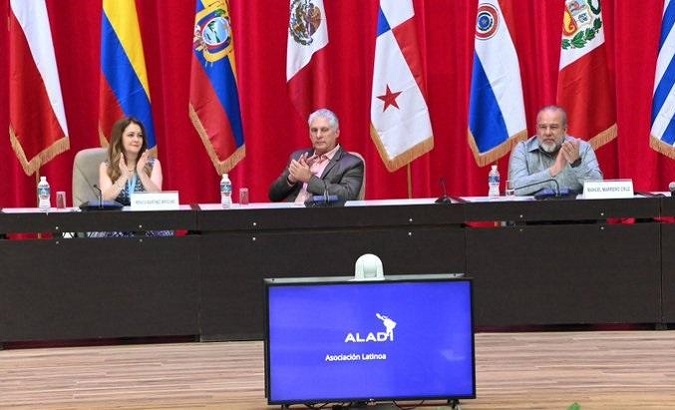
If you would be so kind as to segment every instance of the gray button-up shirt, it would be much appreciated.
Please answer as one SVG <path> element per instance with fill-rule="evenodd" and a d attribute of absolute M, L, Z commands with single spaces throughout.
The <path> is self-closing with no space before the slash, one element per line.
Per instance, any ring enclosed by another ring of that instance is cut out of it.
<path fill-rule="evenodd" d="M 593 149 L 588 142 L 579 139 L 581 164 L 573 168 L 569 163 L 556 177 L 551 177 L 549 169 L 555 162 L 558 152 L 550 154 L 540 149 L 537 137 L 533 136 L 527 140 L 520 142 L 513 148 L 509 164 L 509 178 L 516 189 L 516 195 L 531 195 L 544 188 L 558 189 L 551 179 L 555 179 L 561 188 L 566 188 L 581 193 L 583 189 L 584 180 L 602 180 L 603 176 Z M 565 140 L 570 141 L 576 138 L 566 135 Z M 528 188 L 520 188 L 531 184 L 536 184 Z"/>

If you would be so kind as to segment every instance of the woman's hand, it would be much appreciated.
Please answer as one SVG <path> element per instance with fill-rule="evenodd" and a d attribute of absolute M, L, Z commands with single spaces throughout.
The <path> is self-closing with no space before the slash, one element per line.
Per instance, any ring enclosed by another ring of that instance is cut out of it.
<path fill-rule="evenodd" d="M 120 172 L 120 179 L 124 179 L 122 180 L 125 181 L 130 178 L 133 173 L 133 170 L 128 169 L 124 155 L 120 155 L 120 159 L 118 164 Z"/>
<path fill-rule="evenodd" d="M 148 162 L 149 155 L 148 151 L 145 151 L 140 157 L 137 161 L 136 166 L 136 171 L 139 176 L 143 173 L 146 166 Z"/>

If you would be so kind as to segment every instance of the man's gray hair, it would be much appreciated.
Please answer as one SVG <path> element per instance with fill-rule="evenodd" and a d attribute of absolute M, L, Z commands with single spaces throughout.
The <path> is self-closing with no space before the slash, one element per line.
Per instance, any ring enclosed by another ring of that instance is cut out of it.
<path fill-rule="evenodd" d="M 339 121 L 336 115 L 330 109 L 322 108 L 315 111 L 309 115 L 308 120 L 309 127 L 315 119 L 319 118 L 323 118 L 327 119 L 331 127 L 335 130 L 339 130 Z"/>
<path fill-rule="evenodd" d="M 562 125 L 565 129 L 567 126 L 568 121 L 567 114 L 564 108 L 560 106 L 556 105 L 549 105 L 544 107 L 539 110 L 538 114 L 543 112 L 546 111 L 557 111 L 561 112 L 562 116 L 561 118 L 562 124 Z"/>

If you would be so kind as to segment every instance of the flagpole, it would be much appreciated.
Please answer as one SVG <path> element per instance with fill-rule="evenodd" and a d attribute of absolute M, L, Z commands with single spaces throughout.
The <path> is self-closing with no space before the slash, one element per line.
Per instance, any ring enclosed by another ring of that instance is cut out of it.
<path fill-rule="evenodd" d="M 412 199 L 412 188 L 411 171 L 411 167 L 409 162 L 407 165 L 407 178 L 408 194 L 408 198 L 411 199 Z"/>

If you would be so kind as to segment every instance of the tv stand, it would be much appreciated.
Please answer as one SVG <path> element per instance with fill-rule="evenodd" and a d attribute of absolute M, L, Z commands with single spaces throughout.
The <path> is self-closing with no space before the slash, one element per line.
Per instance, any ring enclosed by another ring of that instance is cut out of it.
<path fill-rule="evenodd" d="M 332 410 L 398 410 L 402 408 L 407 408 L 408 404 L 400 406 L 393 402 L 386 402 L 370 404 L 367 402 L 355 402 L 345 406 L 340 405 L 336 405 L 332 406 Z M 448 408 L 454 410 L 461 410 L 459 400 L 455 399 L 452 399 L 447 401 Z M 283 405 L 281 409 L 284 409 Z M 285 409 L 289 409 L 286 406 Z"/>
<path fill-rule="evenodd" d="M 331 410 L 398 410 L 404 407 L 408 407 L 406 404 L 402 407 L 393 402 L 387 402 L 371 404 L 367 402 L 356 402 L 349 405 L 344 405 L 338 404 L 331 406 Z M 451 399 L 447 401 L 447 406 L 452 410 L 461 410 L 460 403 L 458 399 Z M 281 410 L 291 410 L 290 405 L 284 404 L 280 406 Z M 305 405 L 309 408 L 309 405 Z"/>
<path fill-rule="evenodd" d="M 356 410 L 397 410 L 400 408 L 396 404 L 391 402 L 387 402 L 371 404 L 370 405 L 366 402 L 358 402 L 351 405 L 352 406 L 343 407 L 343 409 Z"/>

